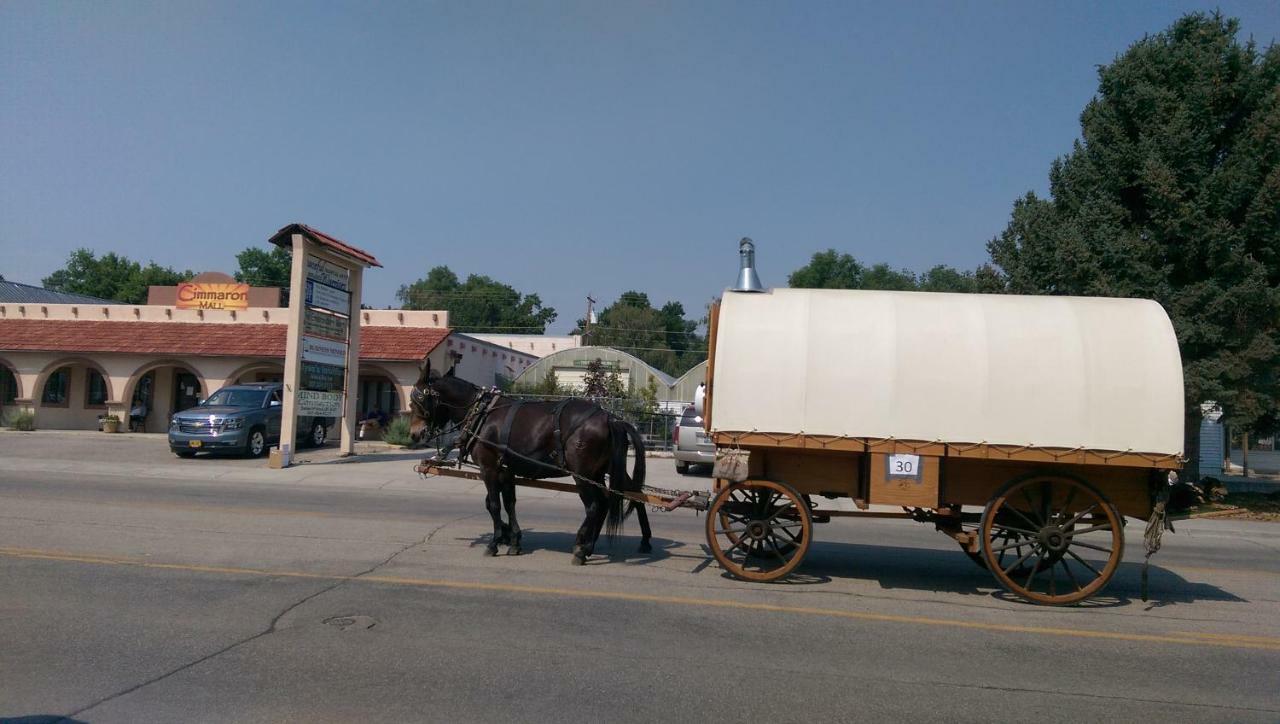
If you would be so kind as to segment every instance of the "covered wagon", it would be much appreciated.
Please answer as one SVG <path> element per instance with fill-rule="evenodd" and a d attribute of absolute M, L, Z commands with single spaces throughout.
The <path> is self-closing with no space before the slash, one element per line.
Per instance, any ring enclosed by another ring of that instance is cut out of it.
<path fill-rule="evenodd" d="M 1170 321 L 1160 305 L 1148 300 L 904 292 L 776 289 L 755 293 L 728 292 L 712 312 L 704 424 L 721 452 L 720 479 L 707 521 L 707 539 L 718 562 L 735 577 L 765 581 L 783 577 L 799 566 L 812 539 L 812 523 L 850 515 L 909 517 L 933 524 L 952 537 L 1007 590 L 1038 603 L 1065 604 L 1096 594 L 1114 575 L 1123 554 L 1125 516 L 1148 519 L 1172 469 L 1180 467 L 1183 445 L 1183 378 L 1179 351 Z M 822 497 L 851 497 L 854 510 L 821 508 Z"/>

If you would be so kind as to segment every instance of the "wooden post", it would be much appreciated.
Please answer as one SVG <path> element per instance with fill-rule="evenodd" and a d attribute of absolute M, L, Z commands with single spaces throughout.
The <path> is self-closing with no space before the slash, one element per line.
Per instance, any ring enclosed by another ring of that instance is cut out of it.
<path fill-rule="evenodd" d="M 356 265 L 350 269 L 350 296 L 348 345 L 346 365 L 345 395 L 343 403 L 343 413 L 340 446 L 340 456 L 346 457 L 354 454 L 354 446 L 356 439 L 357 406 L 359 375 L 359 356 L 361 319 L 362 277 L 363 267 Z"/>
<path fill-rule="evenodd" d="M 302 234 L 296 233 L 291 235 L 292 251 L 292 267 L 288 319 L 289 329 L 298 331 L 286 335 L 287 341 L 283 383 L 284 389 L 280 436 L 278 447 L 272 450 L 269 465 L 274 468 L 284 468 L 290 466 L 295 443 L 297 425 L 295 395 L 300 383 L 301 367 L 301 357 L 299 346 L 304 317 L 306 290 L 306 258 L 309 251 L 309 243 Z"/>

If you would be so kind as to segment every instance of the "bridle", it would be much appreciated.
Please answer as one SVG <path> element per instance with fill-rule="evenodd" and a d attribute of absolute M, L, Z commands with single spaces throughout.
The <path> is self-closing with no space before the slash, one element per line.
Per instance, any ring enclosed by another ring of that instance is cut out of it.
<path fill-rule="evenodd" d="M 437 390 L 428 382 L 425 391 L 415 385 L 410 393 L 410 406 L 416 415 L 426 421 L 428 437 L 424 435 L 424 440 L 438 440 L 446 435 L 465 427 L 478 403 L 484 398 L 485 389 L 477 387 L 470 400 L 464 405 L 458 405 L 445 401 Z M 434 418 L 435 412 L 439 407 L 454 410 L 465 410 L 467 414 L 459 421 L 436 426 Z"/>

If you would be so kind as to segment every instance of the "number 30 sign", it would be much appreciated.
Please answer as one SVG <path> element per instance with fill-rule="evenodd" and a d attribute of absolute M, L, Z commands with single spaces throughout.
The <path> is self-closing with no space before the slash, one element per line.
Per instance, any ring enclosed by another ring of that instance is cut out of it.
<path fill-rule="evenodd" d="M 887 457 L 887 477 L 893 479 L 906 479 L 921 480 L 921 463 L 919 455 L 899 454 L 892 454 Z"/>

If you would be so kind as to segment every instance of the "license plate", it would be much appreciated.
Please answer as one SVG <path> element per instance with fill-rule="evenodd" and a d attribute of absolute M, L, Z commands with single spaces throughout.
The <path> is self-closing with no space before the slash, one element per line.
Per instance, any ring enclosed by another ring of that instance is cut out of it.
<path fill-rule="evenodd" d="M 196 440 L 192 440 L 188 442 L 190 448 L 200 448 L 202 445 L 202 441 Z"/>

